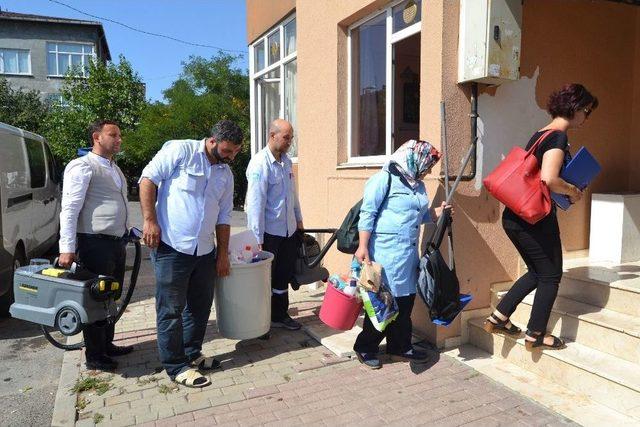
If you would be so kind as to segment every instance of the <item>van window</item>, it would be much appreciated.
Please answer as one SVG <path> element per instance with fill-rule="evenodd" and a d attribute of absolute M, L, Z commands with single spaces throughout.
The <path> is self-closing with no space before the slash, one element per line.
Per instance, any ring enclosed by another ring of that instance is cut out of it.
<path fill-rule="evenodd" d="M 60 180 L 59 178 L 57 165 L 55 160 L 48 145 L 45 143 L 44 145 L 46 154 L 48 167 L 49 171 L 49 177 L 51 181 L 57 184 Z"/>
<path fill-rule="evenodd" d="M 30 168 L 31 184 L 31 188 L 37 188 L 44 187 L 46 178 L 45 156 L 41 142 L 25 138 L 25 142 L 27 150 L 29 164 Z"/>

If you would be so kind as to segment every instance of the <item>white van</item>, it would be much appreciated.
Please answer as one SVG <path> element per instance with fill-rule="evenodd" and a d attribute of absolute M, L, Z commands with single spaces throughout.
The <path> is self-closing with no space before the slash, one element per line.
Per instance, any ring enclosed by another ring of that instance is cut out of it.
<path fill-rule="evenodd" d="M 13 299 L 13 270 L 19 266 L 25 265 L 29 259 L 40 256 L 48 251 L 57 241 L 59 230 L 59 217 L 61 202 L 60 176 L 48 144 L 43 137 L 0 122 L 0 238 L 3 242 L 0 246 L 0 316 L 6 316 Z"/>

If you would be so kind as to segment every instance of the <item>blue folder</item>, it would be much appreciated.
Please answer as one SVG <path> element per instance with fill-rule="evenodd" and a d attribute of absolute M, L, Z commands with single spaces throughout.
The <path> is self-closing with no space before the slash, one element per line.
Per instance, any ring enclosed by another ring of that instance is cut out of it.
<path fill-rule="evenodd" d="M 571 160 L 562 170 L 560 176 L 564 180 L 582 190 L 588 186 L 598 174 L 601 170 L 601 166 L 597 161 L 585 147 L 581 147 L 575 156 Z M 569 197 L 565 195 L 551 192 L 552 198 L 561 209 L 566 210 L 570 207 L 571 203 Z"/>

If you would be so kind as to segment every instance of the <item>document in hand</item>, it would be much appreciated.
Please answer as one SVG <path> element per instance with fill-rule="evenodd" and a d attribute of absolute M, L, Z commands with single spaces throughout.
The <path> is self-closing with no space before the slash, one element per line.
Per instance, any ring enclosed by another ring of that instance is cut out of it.
<path fill-rule="evenodd" d="M 597 161 L 585 147 L 582 147 L 567 165 L 563 169 L 560 175 L 564 180 L 582 190 L 588 186 L 600 171 L 601 167 Z M 556 193 L 552 193 L 552 198 L 561 209 L 566 210 L 571 206 L 570 198 L 566 195 Z"/>

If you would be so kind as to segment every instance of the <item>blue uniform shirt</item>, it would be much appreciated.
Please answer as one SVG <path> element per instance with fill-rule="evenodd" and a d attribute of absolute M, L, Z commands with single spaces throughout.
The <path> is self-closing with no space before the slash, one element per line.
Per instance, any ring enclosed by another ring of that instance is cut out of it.
<path fill-rule="evenodd" d="M 252 157 L 246 171 L 248 185 L 245 203 L 246 207 L 248 226 L 253 232 L 260 244 L 264 242 L 264 233 L 286 237 L 293 235 L 297 228 L 297 222 L 302 221 L 302 217 L 298 198 L 295 189 L 295 184 L 291 160 L 285 153 L 281 157 L 281 162 L 277 161 L 268 146 Z"/>
<path fill-rule="evenodd" d="M 159 225 L 161 229 L 161 240 L 179 252 L 194 255 L 196 250 L 198 256 L 210 253 L 215 247 L 215 227 L 219 224 L 230 224 L 233 205 L 233 192 L 234 184 L 233 175 L 229 166 L 223 163 L 212 165 L 204 152 L 205 140 L 174 140 L 167 142 L 144 169 L 140 179 L 149 178 L 158 188 L 156 210 Z"/>
<path fill-rule="evenodd" d="M 369 255 L 372 261 L 380 263 L 383 268 L 383 279 L 389 286 L 392 294 L 396 297 L 405 296 L 416 293 L 419 260 L 418 243 L 421 224 L 431 222 L 428 195 L 422 182 L 414 189 L 397 175 L 391 173 L 391 186 L 387 199 L 383 202 L 387 187 L 389 172 L 384 170 L 370 177 L 366 185 L 357 228 L 361 231 L 368 231 L 372 233 L 369 242 Z"/>

